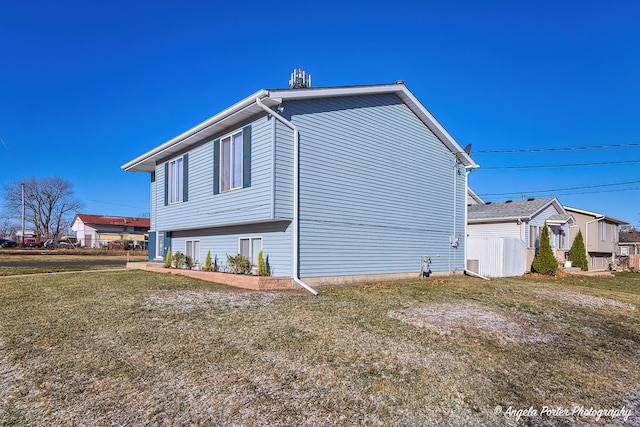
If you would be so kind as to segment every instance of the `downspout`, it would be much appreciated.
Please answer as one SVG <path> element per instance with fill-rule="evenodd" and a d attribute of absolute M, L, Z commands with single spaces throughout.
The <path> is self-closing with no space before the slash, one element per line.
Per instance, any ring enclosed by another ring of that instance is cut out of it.
<path fill-rule="evenodd" d="M 595 218 L 594 220 L 588 221 L 585 224 L 585 250 L 588 263 L 590 264 L 590 260 L 588 246 L 588 225 L 591 223 L 597 222 L 605 218 L 605 217 L 606 216 L 602 215 L 600 216 Z M 597 229 L 596 231 L 596 238 L 597 236 Z"/>
<path fill-rule="evenodd" d="M 292 280 L 314 295 L 318 295 L 318 292 L 302 281 L 299 276 L 299 264 L 298 260 L 299 238 L 298 234 L 299 222 L 299 204 L 298 200 L 299 196 L 299 136 L 298 128 L 294 124 L 277 113 L 262 103 L 258 96 L 255 101 L 257 105 L 269 114 L 288 127 L 293 131 L 294 168 L 293 187 L 293 225 L 292 229 L 293 237 L 292 266 Z"/>
<path fill-rule="evenodd" d="M 468 224 L 468 176 L 471 171 L 467 170 L 465 172 L 465 201 L 464 224 L 464 264 L 463 268 L 464 274 L 471 276 L 480 278 L 484 280 L 490 281 L 490 279 L 477 273 L 471 271 L 467 269 L 467 256 Z"/>

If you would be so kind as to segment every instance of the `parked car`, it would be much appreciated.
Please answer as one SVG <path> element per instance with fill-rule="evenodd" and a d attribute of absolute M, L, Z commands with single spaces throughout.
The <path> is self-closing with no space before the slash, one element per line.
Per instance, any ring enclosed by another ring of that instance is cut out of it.
<path fill-rule="evenodd" d="M 13 241 L 8 239 L 0 238 L 0 247 L 6 248 L 17 247 L 17 242 Z"/>

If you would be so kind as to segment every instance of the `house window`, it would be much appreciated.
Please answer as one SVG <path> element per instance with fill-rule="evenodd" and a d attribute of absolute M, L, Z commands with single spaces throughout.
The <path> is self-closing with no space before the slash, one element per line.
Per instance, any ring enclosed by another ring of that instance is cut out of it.
<path fill-rule="evenodd" d="M 617 236 L 619 235 L 618 226 L 617 224 L 612 226 L 613 228 L 613 232 L 611 237 L 611 241 L 615 243 L 616 241 Z"/>
<path fill-rule="evenodd" d="M 220 172 L 221 192 L 232 190 L 243 186 L 242 178 L 243 176 L 243 134 L 240 130 L 239 132 L 221 139 L 220 146 L 221 151 L 220 156 L 221 161 Z"/>
<path fill-rule="evenodd" d="M 169 162 L 168 174 L 169 196 L 169 203 L 175 203 L 183 201 L 183 159 L 179 158 Z"/>
<path fill-rule="evenodd" d="M 606 240 L 606 223 L 602 222 L 600 222 L 601 226 L 601 240 L 604 241 Z"/>
<path fill-rule="evenodd" d="M 539 230 L 539 226 L 534 225 L 530 225 L 529 230 L 529 247 L 534 248 L 538 247 Z"/>
<path fill-rule="evenodd" d="M 193 262 L 199 261 L 200 249 L 200 241 L 198 240 L 187 240 L 185 243 L 185 255 L 190 258 Z"/>
<path fill-rule="evenodd" d="M 257 265 L 258 261 L 258 255 L 262 248 L 262 238 L 241 238 L 239 241 L 239 253 L 244 256 L 250 260 L 251 265 Z"/>

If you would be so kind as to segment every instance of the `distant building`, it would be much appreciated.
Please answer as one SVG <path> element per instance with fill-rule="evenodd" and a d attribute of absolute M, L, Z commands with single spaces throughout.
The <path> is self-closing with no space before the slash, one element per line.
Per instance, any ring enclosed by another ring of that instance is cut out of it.
<path fill-rule="evenodd" d="M 79 247 L 94 248 L 101 248 L 116 244 L 116 243 L 125 247 L 125 243 L 136 248 L 146 248 L 150 223 L 149 218 L 140 218 L 117 216 L 94 215 L 84 214 L 77 214 L 73 220 L 71 228 L 76 234 Z"/>

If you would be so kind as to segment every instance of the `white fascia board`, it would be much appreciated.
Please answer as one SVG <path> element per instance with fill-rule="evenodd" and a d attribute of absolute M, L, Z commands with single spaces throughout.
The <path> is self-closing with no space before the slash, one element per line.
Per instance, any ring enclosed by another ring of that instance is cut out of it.
<path fill-rule="evenodd" d="M 586 215 L 592 216 L 595 218 L 603 219 L 608 221 L 611 222 L 623 225 L 625 224 L 629 224 L 628 222 L 611 217 L 604 214 L 583 210 L 576 208 L 570 207 L 566 207 L 564 208 L 568 211 L 579 213 Z"/>
<path fill-rule="evenodd" d="M 604 215 L 602 214 L 584 210 L 576 208 L 565 206 L 565 210 L 591 216 L 596 217 L 604 217 Z"/>
<path fill-rule="evenodd" d="M 380 85 L 345 87 L 311 88 L 289 90 L 273 90 L 269 92 L 269 97 L 280 98 L 283 100 L 300 100 L 318 98 L 381 94 L 388 93 L 395 93 L 410 109 L 436 136 L 464 165 L 468 170 L 480 167 L 464 150 L 437 120 L 411 92 L 404 84 L 390 84 L 388 85 Z"/>
<path fill-rule="evenodd" d="M 417 98 L 413 94 L 404 84 L 400 84 L 404 97 L 400 96 L 403 100 L 412 110 L 429 128 L 458 158 L 464 165 L 466 169 L 474 169 L 480 167 L 464 150 L 458 143 Z"/>
<path fill-rule="evenodd" d="M 528 217 L 521 217 L 515 216 L 517 217 L 503 217 L 489 218 L 473 219 L 469 219 L 468 222 L 469 224 L 492 223 L 510 222 L 519 220 L 525 222 L 529 221 L 531 219 Z"/>
<path fill-rule="evenodd" d="M 222 111 L 179 135 L 166 142 L 131 161 L 121 166 L 124 171 L 143 171 L 149 168 L 144 168 L 143 163 L 148 162 L 158 157 L 161 157 L 163 153 L 170 149 L 180 145 L 199 133 L 208 128 L 225 119 L 230 117 L 255 103 L 256 97 L 263 98 L 268 97 L 268 92 L 262 89 Z"/>

